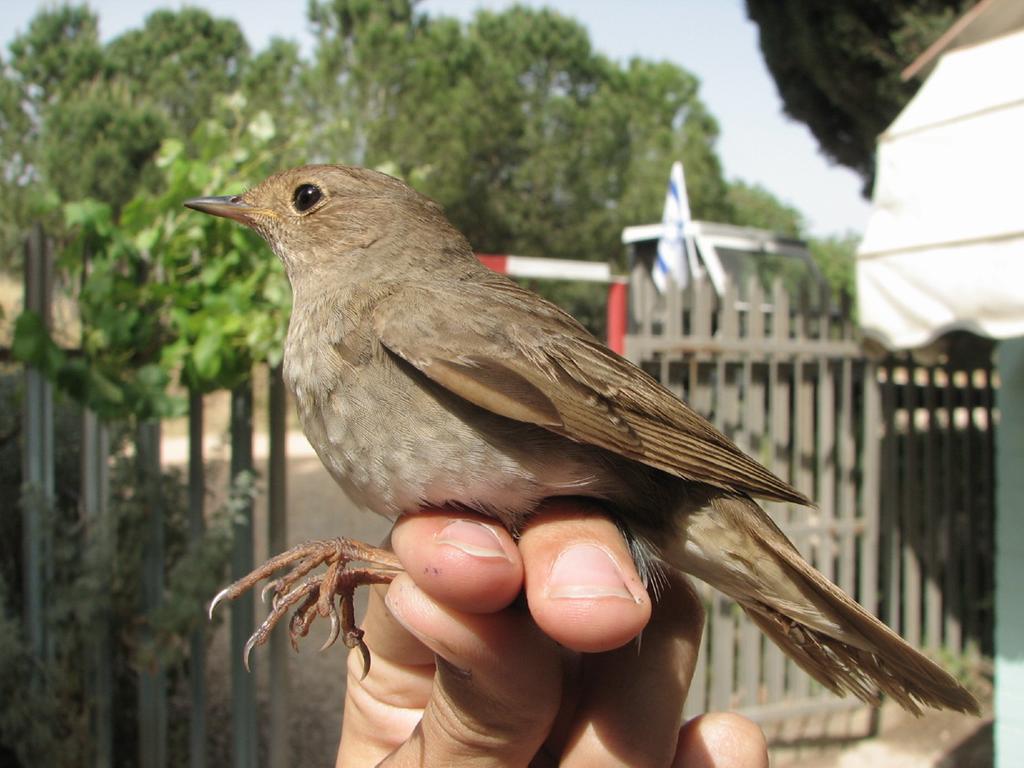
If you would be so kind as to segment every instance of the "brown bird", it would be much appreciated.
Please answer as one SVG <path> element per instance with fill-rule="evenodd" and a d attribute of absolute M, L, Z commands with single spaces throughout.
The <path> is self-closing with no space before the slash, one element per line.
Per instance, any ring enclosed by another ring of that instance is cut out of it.
<path fill-rule="evenodd" d="M 480 264 L 465 238 L 447 221 L 439 205 L 390 176 L 359 168 L 323 164 L 279 172 L 243 195 L 193 199 L 187 207 L 236 220 L 258 231 L 282 261 L 295 294 L 284 356 L 284 376 L 295 396 L 303 429 L 330 474 L 357 503 L 390 518 L 428 506 L 470 509 L 494 517 L 515 533 L 545 498 L 570 495 L 594 498 L 618 522 L 647 583 L 666 565 L 693 574 L 736 600 L 771 639 L 826 688 L 877 704 L 879 688 L 913 713 L 923 705 L 978 713 L 978 702 L 957 682 L 810 566 L 752 497 L 803 504 L 810 500 L 740 451 L 730 440 L 640 369 L 603 346 L 573 318 L 549 302 Z M 359 584 L 390 581 L 400 566 L 392 554 L 345 540 L 307 543 L 279 556 L 223 591 L 215 600 L 233 598 L 286 565 L 294 570 L 266 585 L 274 594 L 274 610 L 249 641 L 246 656 L 293 606 L 290 630 L 294 644 L 317 615 L 332 619 L 331 643 L 343 628 L 346 645 L 366 650 L 352 616 L 352 590 Z M 325 563 L 326 575 L 308 575 Z M 354 570 L 352 559 L 371 564 Z"/>

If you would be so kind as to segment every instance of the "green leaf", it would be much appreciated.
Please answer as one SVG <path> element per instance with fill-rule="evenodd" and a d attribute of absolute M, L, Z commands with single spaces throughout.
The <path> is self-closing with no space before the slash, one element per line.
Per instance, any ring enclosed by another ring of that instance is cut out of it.
<path fill-rule="evenodd" d="M 156 227 L 148 227 L 137 234 L 134 239 L 134 244 L 140 251 L 145 252 L 151 251 L 158 241 L 160 236 L 160 230 Z"/>
<path fill-rule="evenodd" d="M 84 227 L 98 230 L 105 229 L 110 225 L 112 218 L 111 206 L 95 199 L 86 199 L 81 201 L 68 203 L 64 206 L 64 213 L 65 223 L 70 227 Z"/>
<path fill-rule="evenodd" d="M 125 403 L 125 393 L 122 385 L 109 377 L 98 368 L 93 367 L 88 370 L 86 379 L 87 387 L 87 397 L 90 404 L 109 413 Z"/>
<path fill-rule="evenodd" d="M 33 203 L 32 210 L 38 216 L 45 216 L 51 212 L 59 210 L 62 202 L 59 194 L 55 189 L 48 187 L 39 193 L 31 196 Z"/>
<path fill-rule="evenodd" d="M 55 377 L 66 357 L 65 353 L 54 343 L 40 316 L 33 311 L 27 310 L 22 312 L 16 320 L 14 336 L 12 343 L 12 354 L 15 359 L 23 363 L 37 367 L 49 378 Z"/>
<path fill-rule="evenodd" d="M 209 381 L 215 380 L 221 371 L 223 337 L 219 331 L 207 329 L 197 340 L 192 351 L 192 359 L 197 375 L 202 379 Z"/>
<path fill-rule="evenodd" d="M 191 185 L 200 190 L 205 190 L 211 182 L 212 171 L 208 165 L 200 163 L 192 163 L 189 169 L 188 179 Z"/>
<path fill-rule="evenodd" d="M 184 150 L 184 143 L 180 140 L 176 138 L 168 138 L 163 141 L 156 158 L 156 164 L 158 168 L 166 168 L 179 157 Z"/>
<path fill-rule="evenodd" d="M 162 366 L 158 364 L 147 364 L 140 368 L 137 375 L 137 381 L 142 385 L 155 391 L 163 391 L 166 387 L 169 380 L 169 376 Z"/>

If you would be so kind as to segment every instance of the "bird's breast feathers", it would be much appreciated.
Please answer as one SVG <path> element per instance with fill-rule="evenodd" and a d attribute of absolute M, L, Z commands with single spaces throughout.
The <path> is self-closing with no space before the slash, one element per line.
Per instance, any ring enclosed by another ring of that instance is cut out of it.
<path fill-rule="evenodd" d="M 560 495 L 602 495 L 601 479 L 595 476 L 588 446 L 579 446 L 536 426 L 517 423 L 483 411 L 449 393 L 391 359 L 382 367 L 379 360 L 373 366 L 346 365 L 329 393 L 319 389 L 320 379 L 304 377 L 306 365 L 287 366 L 304 432 L 330 473 L 356 503 L 391 518 L 427 506 L 458 505 L 493 514 L 514 527 L 546 497 Z M 567 444 L 552 452 L 551 442 Z M 477 413 L 467 419 L 469 409 Z"/>

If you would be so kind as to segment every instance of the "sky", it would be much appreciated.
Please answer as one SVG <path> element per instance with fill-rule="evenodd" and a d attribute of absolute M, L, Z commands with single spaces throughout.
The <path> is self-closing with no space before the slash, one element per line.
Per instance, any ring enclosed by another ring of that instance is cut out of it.
<path fill-rule="evenodd" d="M 786 117 L 774 83 L 760 56 L 757 27 L 746 18 L 743 0 L 526 0 L 520 4 L 550 7 L 578 20 L 588 29 L 595 49 L 620 62 L 635 56 L 674 62 L 697 76 L 701 82 L 700 96 L 720 125 L 719 153 L 727 178 L 759 184 L 802 213 L 812 235 L 863 233 L 870 205 L 861 195 L 861 180 L 855 173 L 826 160 L 806 126 Z M 254 50 L 263 48 L 274 35 L 299 41 L 307 55 L 313 46 L 305 15 L 306 0 L 194 0 L 188 3 L 237 20 Z M 160 7 L 178 8 L 185 3 L 173 0 L 90 0 L 89 5 L 99 13 L 101 38 L 105 41 L 141 24 L 147 14 Z M 45 0 L 0 0 L 4 8 L 0 24 L 0 44 L 4 49 L 40 9 L 54 4 Z M 428 14 L 451 16 L 467 21 L 478 8 L 499 10 L 513 4 L 512 0 L 426 0 L 418 7 Z"/>

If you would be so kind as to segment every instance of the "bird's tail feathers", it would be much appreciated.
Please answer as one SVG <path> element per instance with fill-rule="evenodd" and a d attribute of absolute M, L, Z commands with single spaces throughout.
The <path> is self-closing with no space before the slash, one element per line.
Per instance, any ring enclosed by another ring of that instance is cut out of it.
<path fill-rule="evenodd" d="M 939 667 L 901 640 L 886 653 L 868 651 L 838 640 L 789 618 L 766 605 L 740 602 L 748 615 L 768 637 L 813 678 L 838 696 L 852 695 L 869 704 L 876 706 L 880 703 L 879 691 L 884 692 L 909 712 L 920 716 L 923 707 L 946 708 L 978 715 L 979 707 L 975 698 Z"/>
<path fill-rule="evenodd" d="M 700 578 L 736 600 L 765 634 L 817 681 L 839 695 L 851 694 L 873 705 L 879 702 L 878 690 L 887 694 L 909 711 L 919 716 L 923 707 L 946 708 L 978 715 L 978 701 L 948 673 L 913 647 L 805 561 L 781 531 L 752 499 L 741 494 L 716 497 L 707 508 L 686 516 L 682 521 L 683 535 L 663 553 L 668 562 Z"/>

